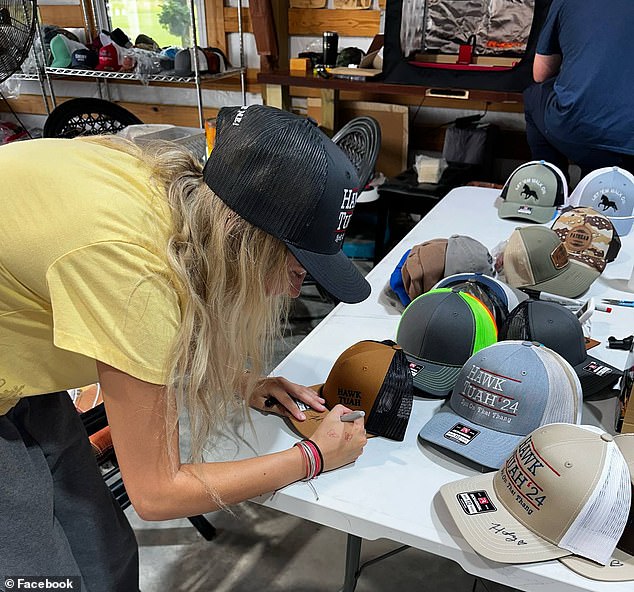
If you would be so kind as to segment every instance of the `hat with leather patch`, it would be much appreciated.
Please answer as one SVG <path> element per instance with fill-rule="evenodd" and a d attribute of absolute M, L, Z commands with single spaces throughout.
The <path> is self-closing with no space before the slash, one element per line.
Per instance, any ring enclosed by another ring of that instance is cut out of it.
<path fill-rule="evenodd" d="M 585 266 L 603 273 L 607 263 L 614 261 L 621 249 L 621 241 L 610 219 L 590 207 L 577 207 L 566 210 L 557 217 L 552 226 L 567 250 L 569 258 L 572 264 Z"/>
<path fill-rule="evenodd" d="M 403 440 L 411 412 L 413 400 L 412 379 L 404 353 L 400 347 L 392 342 L 361 341 L 348 348 L 339 356 L 323 384 L 312 386 L 325 400 L 325 406 L 330 409 L 339 403 L 353 410 L 363 410 L 365 414 L 365 428 L 368 434 L 380 436 L 399 441 Z M 305 420 L 299 421 L 294 418 L 289 420 L 296 431 L 304 437 L 310 438 L 328 412 L 318 412 L 298 402 L 300 408 L 306 416 Z"/>
<path fill-rule="evenodd" d="M 563 205 L 568 196 L 568 186 L 564 175 L 560 169 L 554 165 L 544 161 L 530 161 L 518 167 L 510 176 L 503 188 L 500 196 L 503 201 L 498 208 L 498 214 L 500 218 L 520 219 L 538 223 L 544 223 L 549 221 L 553 218 L 558 207 Z"/>
<path fill-rule="evenodd" d="M 414 386 L 425 396 L 438 397 L 445 397 L 449 395 L 464 364 L 473 353 L 497 341 L 497 328 L 492 314 L 483 303 L 470 294 L 447 288 L 443 288 L 430 291 L 415 299 L 403 312 L 397 331 L 396 341 L 405 350 L 413 377 Z"/>
<path fill-rule="evenodd" d="M 247 107 L 225 107 L 220 110 L 216 119 L 216 135 L 214 147 L 203 169 L 203 180 L 227 206 L 247 221 L 282 241 L 315 281 L 338 300 L 350 303 L 360 302 L 370 294 L 370 285 L 341 248 L 359 193 L 359 178 L 353 164 L 338 146 L 308 119 L 268 106 L 252 105 Z"/>
<path fill-rule="evenodd" d="M 491 560 L 503 563 L 532 563 L 576 555 L 603 565 L 608 563 L 625 529 L 631 506 L 631 482 L 627 463 L 612 436 L 596 426 L 553 423 L 538 428 L 521 441 L 499 470 L 446 484 L 440 488 L 440 496 L 463 537 L 476 552 Z"/>
<path fill-rule="evenodd" d="M 421 429 L 419 438 L 488 468 L 500 468 L 508 457 L 525 436 L 542 425 L 555 422 L 580 423 L 583 400 L 579 381 L 570 366 L 560 355 L 545 347 L 526 341 L 507 341 L 496 343 L 477 352 L 463 365 L 450 398 Z"/>
<path fill-rule="evenodd" d="M 626 526 L 620 539 L 610 559 L 604 566 L 584 558 L 575 556 L 570 556 L 559 559 L 561 562 L 575 572 L 587 578 L 600 581 L 634 581 L 634 433 L 615 435 L 614 439 L 628 465 L 632 484 L 632 501 Z"/>
<path fill-rule="evenodd" d="M 581 265 L 572 265 L 567 250 L 554 230 L 541 226 L 526 226 L 515 230 L 508 239 L 503 255 L 503 265 L 506 282 L 511 286 L 517 288 L 528 288 L 571 298 L 575 298 L 587 291 L 590 286 L 601 274 L 597 269 Z"/>
<path fill-rule="evenodd" d="M 499 340 L 525 340 L 538 342 L 555 351 L 570 363 L 579 378 L 584 396 L 591 396 L 614 386 L 623 373 L 616 368 L 589 355 L 586 349 L 582 326 L 575 314 L 560 304 L 539 300 L 530 299 L 519 304 L 499 329 Z"/>

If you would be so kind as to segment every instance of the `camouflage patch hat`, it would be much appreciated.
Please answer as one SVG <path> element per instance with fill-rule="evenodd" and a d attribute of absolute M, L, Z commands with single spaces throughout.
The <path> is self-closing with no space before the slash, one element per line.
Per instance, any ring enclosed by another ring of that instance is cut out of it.
<path fill-rule="evenodd" d="M 520 219 L 538 223 L 547 223 L 554 217 L 557 208 L 563 205 L 568 196 L 567 182 L 563 173 L 558 167 L 543 161 L 530 161 L 518 167 L 510 176 L 503 188 L 500 196 L 503 201 L 497 210 L 500 218 Z"/>
<path fill-rule="evenodd" d="M 569 259 L 573 265 L 582 265 L 598 271 L 602 273 L 608 262 L 614 261 L 621 248 L 621 242 L 612 222 L 608 218 L 589 207 L 577 207 L 564 212 L 554 221 L 552 228 L 557 234 L 567 250 Z"/>

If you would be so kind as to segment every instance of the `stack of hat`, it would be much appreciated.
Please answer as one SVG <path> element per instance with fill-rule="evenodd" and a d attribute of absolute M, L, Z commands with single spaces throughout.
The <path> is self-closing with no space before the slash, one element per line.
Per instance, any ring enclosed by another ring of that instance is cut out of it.
<path fill-rule="evenodd" d="M 396 341 L 405 351 L 413 377 L 413 384 L 420 394 L 433 397 L 447 397 L 453 388 L 463 365 L 469 357 L 479 350 L 497 341 L 497 328 L 491 312 L 481 301 L 468 293 L 446 288 L 432 290 L 415 299 L 403 312 L 397 331 Z"/>
<path fill-rule="evenodd" d="M 50 49 L 52 57 L 50 67 L 55 68 L 69 68 L 73 62 L 73 54 L 78 51 L 84 52 L 89 50 L 84 44 L 61 33 L 54 36 L 50 42 Z"/>
<path fill-rule="evenodd" d="M 529 563 L 558 559 L 578 573 L 597 580 L 622 581 L 634 579 L 634 530 L 632 506 L 634 455 L 634 438 L 620 436 L 614 437 L 593 426 L 554 423 L 537 428 L 519 443 L 498 471 L 448 483 L 441 488 L 440 495 L 461 534 L 476 552 L 489 559 L 504 563 Z"/>
<path fill-rule="evenodd" d="M 174 76 L 189 77 L 194 76 L 196 60 L 197 58 L 198 72 L 201 74 L 213 74 L 225 71 L 230 64 L 225 54 L 219 49 L 214 47 L 202 48 L 197 46 L 195 55 L 193 48 L 186 48 L 177 52 L 174 59 Z"/>
<path fill-rule="evenodd" d="M 448 238 L 441 238 L 429 240 L 415 246 L 404 254 L 390 278 L 390 287 L 398 296 L 403 305 L 407 305 L 415 298 L 432 289 L 435 284 L 445 277 L 459 273 L 480 273 L 493 276 L 493 260 L 487 248 L 480 242 L 470 237 L 461 235 L 453 235 Z"/>

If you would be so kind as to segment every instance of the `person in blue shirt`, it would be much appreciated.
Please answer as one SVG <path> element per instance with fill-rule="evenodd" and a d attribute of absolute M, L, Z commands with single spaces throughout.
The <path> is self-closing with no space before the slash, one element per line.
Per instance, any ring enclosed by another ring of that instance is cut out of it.
<path fill-rule="evenodd" d="M 634 2 L 630 0 L 553 0 L 538 40 L 533 67 L 534 84 L 524 90 L 524 102 L 527 139 L 534 159 L 545 160 L 559 167 L 567 174 L 569 160 L 580 167 L 582 176 L 595 169 L 607 166 L 618 166 L 632 171 L 634 167 L 634 94 L 631 89 L 634 78 L 634 61 L 631 56 L 632 36 L 634 29 Z"/>

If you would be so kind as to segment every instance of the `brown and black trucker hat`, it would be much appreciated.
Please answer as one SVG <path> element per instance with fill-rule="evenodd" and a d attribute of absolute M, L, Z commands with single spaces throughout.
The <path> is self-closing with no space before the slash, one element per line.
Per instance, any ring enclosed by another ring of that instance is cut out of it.
<path fill-rule="evenodd" d="M 204 181 L 225 204 L 244 219 L 282 241 L 313 278 L 339 301 L 356 304 L 369 296 L 370 286 L 357 268 L 342 251 L 344 236 L 352 216 L 359 192 L 359 180 L 354 166 L 342 150 L 308 119 L 268 106 L 253 105 L 246 107 L 224 107 L 217 115 L 215 144 L 203 170 Z"/>
<path fill-rule="evenodd" d="M 411 412 L 413 400 L 413 391 L 412 378 L 405 355 L 401 347 L 390 341 L 379 342 L 367 340 L 356 343 L 344 351 L 337 359 L 328 376 L 325 383 L 311 387 L 325 399 L 325 406 L 329 409 L 340 403 L 353 410 L 363 410 L 365 414 L 365 427 L 368 434 L 385 437 L 392 440 L 403 441 Z M 294 429 L 302 436 L 309 439 L 328 413 L 302 408 L 307 418 L 303 421 L 290 419 Z"/>

